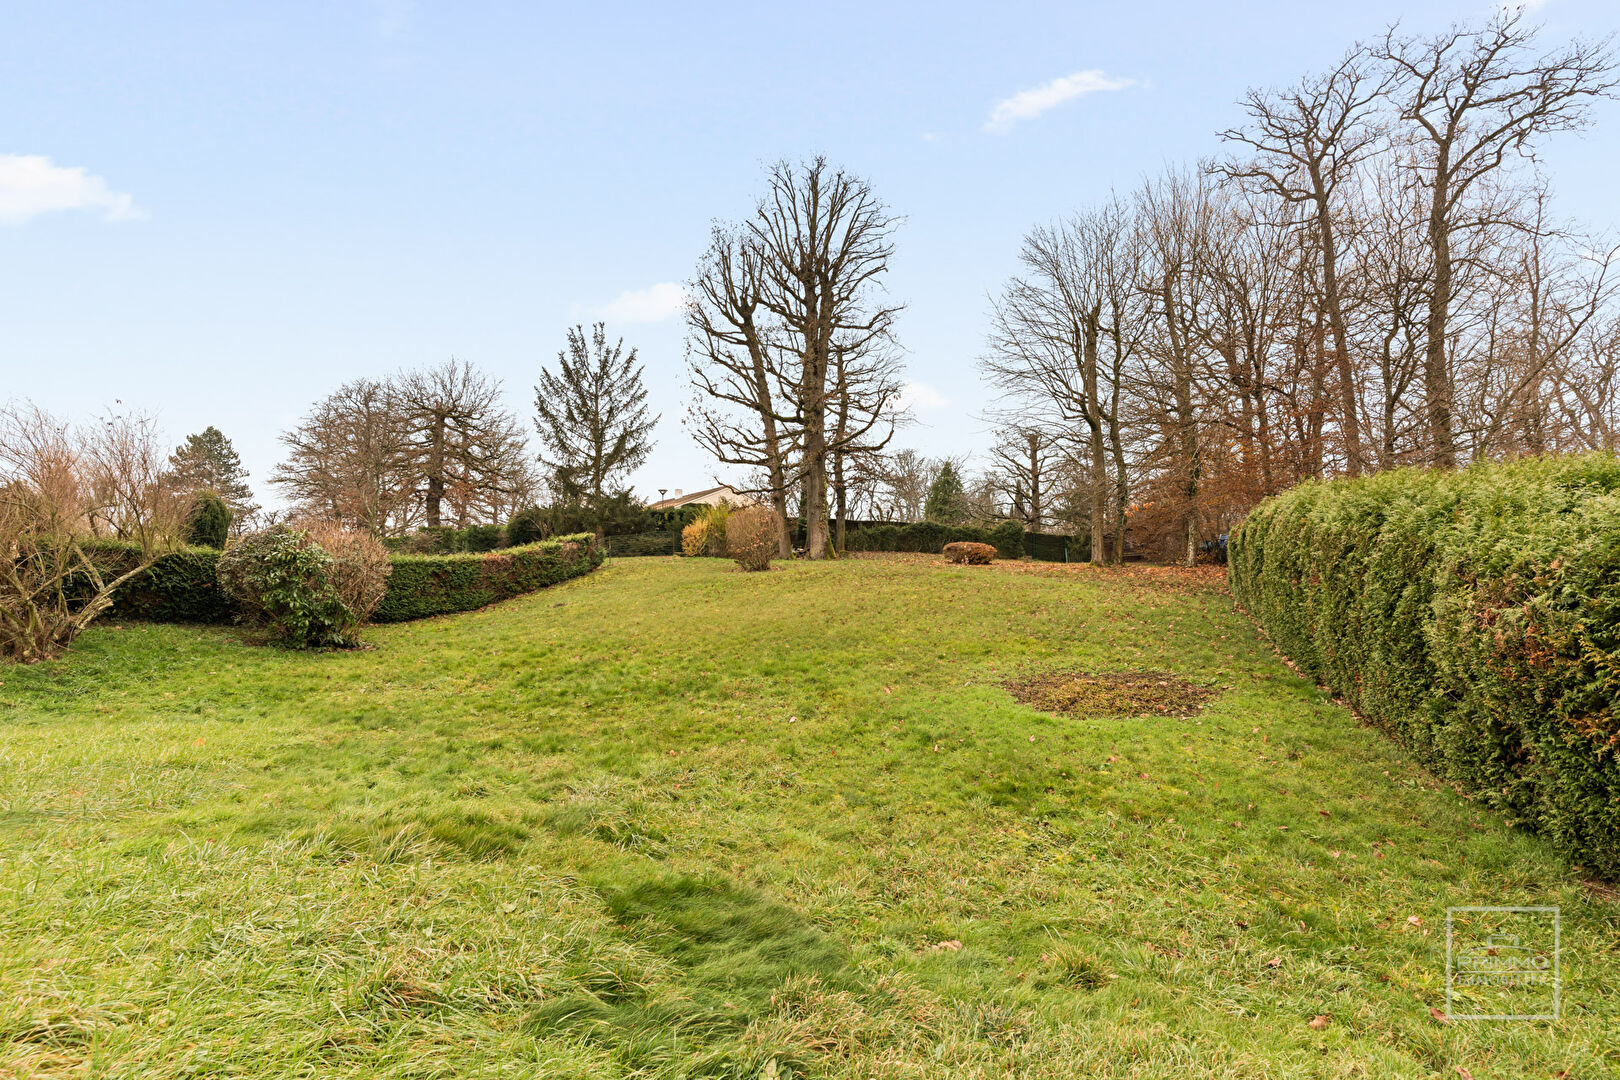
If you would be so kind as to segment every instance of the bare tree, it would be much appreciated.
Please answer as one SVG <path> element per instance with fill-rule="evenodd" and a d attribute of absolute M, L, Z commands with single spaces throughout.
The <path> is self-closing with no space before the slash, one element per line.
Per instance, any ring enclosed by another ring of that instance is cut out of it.
<path fill-rule="evenodd" d="M 781 372 L 769 317 L 761 301 L 763 254 L 751 233 L 715 226 L 708 249 L 689 288 L 687 355 L 695 396 L 684 421 L 694 439 L 720 462 L 760 469 L 765 482 L 763 489 L 746 493 L 766 495 L 774 513 L 779 556 L 786 558 L 792 554 L 787 508 L 794 417 L 778 412 L 778 403 L 789 397 L 774 388 Z"/>
<path fill-rule="evenodd" d="M 760 256 L 759 304 L 774 320 L 776 379 L 788 398 L 781 412 L 798 432 L 797 478 L 804 490 L 807 553 L 812 559 L 825 557 L 829 548 L 828 459 L 839 436 L 829 428 L 829 415 L 842 391 L 834 372 L 836 348 L 851 356 L 870 355 L 888 343 L 899 306 L 883 303 L 878 294 L 893 251 L 892 236 L 898 222 L 877 199 L 868 183 L 817 158 L 803 164 L 779 163 L 769 173 L 766 193 L 745 227 Z"/>
<path fill-rule="evenodd" d="M 1482 181 L 1515 157 L 1532 158 L 1537 140 L 1548 133 L 1582 127 L 1592 98 L 1609 96 L 1615 84 L 1607 44 L 1576 41 L 1554 54 L 1533 55 L 1537 31 L 1525 22 L 1523 8 L 1501 9 L 1482 29 L 1454 28 L 1430 38 L 1398 37 L 1393 28 L 1375 53 L 1397 78 L 1401 117 L 1425 149 L 1417 171 L 1428 193 L 1427 239 L 1432 261 L 1423 370 L 1431 461 L 1438 466 L 1454 467 L 1457 457 L 1453 425 L 1453 389 L 1447 351 L 1454 294 L 1454 238 L 1459 231 L 1480 227 L 1479 216 L 1469 214 L 1468 200 Z"/>
<path fill-rule="evenodd" d="M 453 358 L 438 366 L 400 373 L 393 381 L 392 391 L 422 483 L 420 494 L 425 522 L 430 528 L 444 525 L 444 504 L 454 488 L 462 490 L 461 505 L 468 509 L 476 503 L 470 492 L 499 492 L 513 485 L 511 446 L 523 442 L 517 420 L 502 404 L 500 383 L 464 362 Z"/>
<path fill-rule="evenodd" d="M 1007 497 L 1011 516 L 1023 522 L 1027 531 L 1041 531 L 1050 519 L 1052 495 L 1059 481 L 1053 458 L 1062 455 L 1053 434 L 1039 427 L 1010 425 L 999 428 L 991 454 L 991 468 L 987 474 L 995 490 Z"/>
<path fill-rule="evenodd" d="M 363 529 L 377 535 L 396 535 L 417 524 L 419 511 L 416 455 L 395 386 L 388 382 L 360 378 L 344 385 L 317 404 L 296 428 L 280 436 L 289 456 L 275 468 L 269 481 L 281 489 L 300 513 Z"/>
<path fill-rule="evenodd" d="M 1226 164 L 1222 170 L 1226 176 L 1255 185 L 1284 202 L 1308 207 L 1307 223 L 1315 232 L 1316 252 L 1320 260 L 1320 302 L 1332 335 L 1340 395 L 1339 404 L 1347 473 L 1353 477 L 1362 471 L 1361 431 L 1339 263 L 1345 208 L 1341 205 L 1340 190 L 1355 182 L 1358 166 L 1381 146 L 1383 134 L 1372 120 L 1373 109 L 1385 91 L 1391 76 L 1372 73 L 1369 53 L 1358 45 L 1326 74 L 1307 77 L 1286 92 L 1249 90 L 1242 102 L 1251 124 L 1224 132 L 1222 137 L 1250 146 L 1256 154 L 1251 160 Z"/>

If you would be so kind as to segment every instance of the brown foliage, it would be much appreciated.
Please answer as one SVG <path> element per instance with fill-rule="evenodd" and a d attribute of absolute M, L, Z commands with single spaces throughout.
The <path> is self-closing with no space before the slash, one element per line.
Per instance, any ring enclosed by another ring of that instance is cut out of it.
<path fill-rule="evenodd" d="M 988 565 L 992 563 L 996 554 L 995 546 L 973 542 L 955 542 L 945 545 L 942 550 L 949 562 L 970 565 Z"/>
<path fill-rule="evenodd" d="M 745 571 L 768 571 L 772 558 L 778 553 L 778 540 L 775 514 L 765 507 L 755 506 L 740 510 L 730 515 L 725 532 L 727 553 Z"/>
<path fill-rule="evenodd" d="M 329 571 L 329 577 L 338 595 L 353 615 L 356 626 L 365 624 L 383 601 L 392 567 L 388 549 L 372 533 L 347 528 L 328 519 L 298 522 L 294 527 L 307 532 L 313 540 L 331 556 L 333 563 Z"/>
<path fill-rule="evenodd" d="M 187 505 L 162 479 L 161 441 L 150 419 L 140 416 L 112 416 L 77 430 L 30 405 L 0 409 L 0 659 L 27 662 L 54 657 L 112 603 L 115 590 L 177 544 Z M 106 578 L 80 546 L 101 529 L 133 545 L 135 556 L 125 571 Z"/>

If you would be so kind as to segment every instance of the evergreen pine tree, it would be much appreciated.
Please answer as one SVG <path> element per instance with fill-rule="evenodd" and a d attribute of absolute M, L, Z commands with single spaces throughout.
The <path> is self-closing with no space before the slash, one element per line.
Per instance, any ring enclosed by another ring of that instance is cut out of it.
<path fill-rule="evenodd" d="M 943 464 L 937 476 L 930 487 L 925 504 L 925 520 L 952 525 L 961 523 L 967 517 L 967 502 L 962 482 L 953 463 L 947 460 Z"/>
<path fill-rule="evenodd" d="M 192 494 L 206 491 L 216 493 L 223 501 L 234 519 L 240 519 L 259 509 L 252 501 L 252 493 L 246 481 L 249 474 L 242 466 L 241 459 L 229 440 L 216 427 L 208 426 L 203 432 L 187 436 L 186 443 L 175 450 L 168 460 L 170 479 L 179 490 Z"/>
<path fill-rule="evenodd" d="M 659 417 L 648 415 L 642 372 L 634 347 L 625 353 L 622 341 L 609 346 L 603 323 L 596 323 L 588 338 L 582 326 L 569 328 L 567 349 L 558 355 L 560 369 L 556 374 L 543 367 L 535 393 L 536 425 L 544 450 L 541 459 L 549 471 L 552 485 L 560 499 L 599 511 L 615 492 L 613 488 L 652 453 L 651 432 Z"/>

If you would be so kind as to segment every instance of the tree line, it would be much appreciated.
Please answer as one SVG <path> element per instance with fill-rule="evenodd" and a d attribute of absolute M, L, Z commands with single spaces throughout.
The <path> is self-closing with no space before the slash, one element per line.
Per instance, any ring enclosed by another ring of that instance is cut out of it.
<path fill-rule="evenodd" d="M 1201 539 L 1225 530 L 1261 498 L 1308 478 L 1615 446 L 1620 429 L 1620 311 L 1614 303 L 1613 244 L 1557 220 L 1534 154 L 1547 135 L 1583 126 L 1590 103 L 1614 90 L 1613 61 L 1605 45 L 1578 41 L 1544 52 L 1520 11 L 1507 11 L 1476 28 L 1457 27 L 1432 37 L 1386 36 L 1354 47 L 1334 66 L 1283 88 L 1251 91 L 1243 98 L 1244 123 L 1223 133 L 1228 155 L 1174 171 L 1024 237 L 1020 272 L 995 296 L 984 374 L 1006 397 L 998 456 L 1034 523 L 1051 504 L 1047 485 L 1081 495 L 1095 559 L 1118 559 L 1127 531 L 1190 563 Z"/>

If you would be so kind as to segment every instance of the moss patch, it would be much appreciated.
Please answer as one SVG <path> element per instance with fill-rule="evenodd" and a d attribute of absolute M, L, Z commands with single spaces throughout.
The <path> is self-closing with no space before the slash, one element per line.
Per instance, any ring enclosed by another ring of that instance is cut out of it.
<path fill-rule="evenodd" d="M 1196 715 L 1218 692 L 1215 688 L 1199 685 L 1163 671 L 1117 671 L 1095 673 L 1073 672 L 1051 672 L 1008 681 L 1003 685 L 1017 701 L 1042 711 L 1089 717 L 1121 717 L 1150 715 L 1183 717 Z"/>

